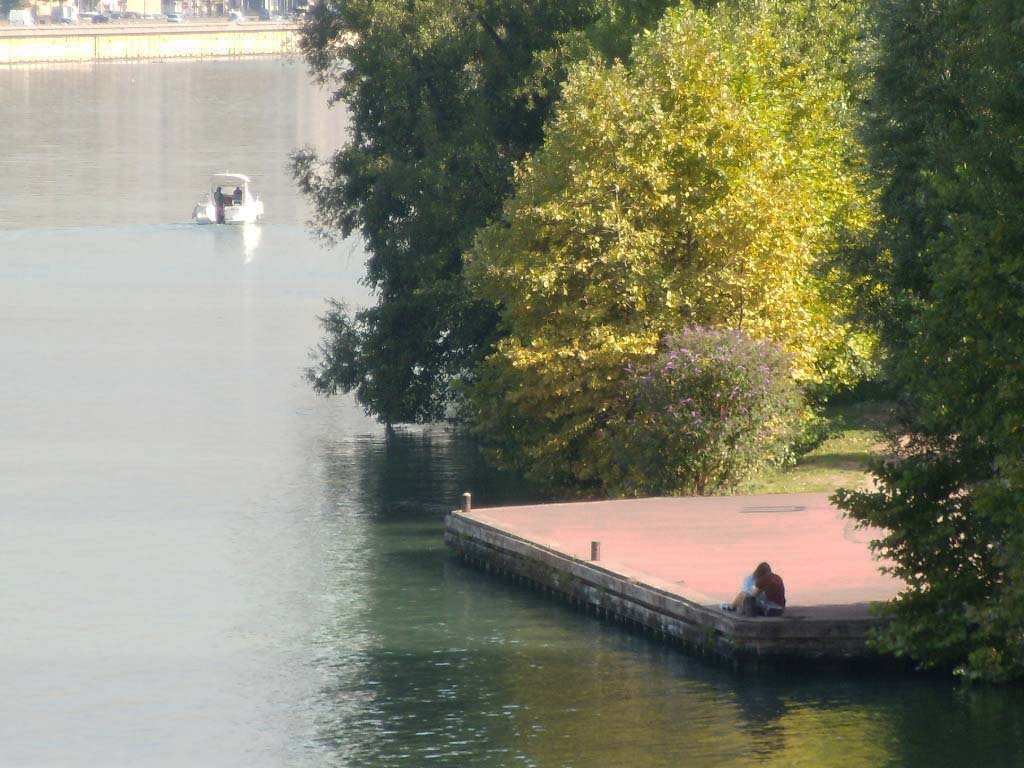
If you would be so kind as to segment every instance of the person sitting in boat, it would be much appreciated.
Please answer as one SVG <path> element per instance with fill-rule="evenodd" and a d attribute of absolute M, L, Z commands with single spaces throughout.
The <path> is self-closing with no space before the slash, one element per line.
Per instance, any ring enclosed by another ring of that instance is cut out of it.
<path fill-rule="evenodd" d="M 243 192 L 241 186 L 236 186 L 233 192 L 232 197 L 232 205 L 241 205 L 243 201 Z"/>
<path fill-rule="evenodd" d="M 767 562 L 762 562 L 756 568 L 752 575 L 747 577 L 743 587 L 730 606 L 722 606 L 748 616 L 781 616 L 784 611 L 786 603 L 784 582 L 780 576 L 774 573 Z"/>
<path fill-rule="evenodd" d="M 216 221 L 219 225 L 224 223 L 224 213 L 225 199 L 221 188 L 219 185 L 215 191 L 213 197 L 215 205 L 216 215 Z"/>

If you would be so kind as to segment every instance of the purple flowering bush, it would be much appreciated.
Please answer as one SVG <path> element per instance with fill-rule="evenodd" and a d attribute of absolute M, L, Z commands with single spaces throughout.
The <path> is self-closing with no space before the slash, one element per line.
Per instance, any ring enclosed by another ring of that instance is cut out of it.
<path fill-rule="evenodd" d="M 799 434 L 803 409 L 803 396 L 790 375 L 790 357 L 772 342 L 753 340 L 741 332 L 694 327 L 667 339 L 664 352 L 649 364 L 628 369 L 624 390 L 624 414 L 610 425 L 611 444 L 615 446 L 609 480 L 613 490 L 622 495 L 706 495 L 729 490 L 769 464 L 783 461 L 791 444 Z"/>

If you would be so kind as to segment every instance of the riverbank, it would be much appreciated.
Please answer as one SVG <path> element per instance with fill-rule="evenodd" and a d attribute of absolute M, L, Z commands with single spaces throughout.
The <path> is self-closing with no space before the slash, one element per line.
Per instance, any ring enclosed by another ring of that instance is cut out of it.
<path fill-rule="evenodd" d="M 510 507 L 454 512 L 446 520 L 446 542 L 466 561 L 528 583 L 615 620 L 637 625 L 699 653 L 740 666 L 810 665 L 885 662 L 867 647 L 868 634 L 882 623 L 871 611 L 871 604 L 891 599 L 901 589 L 898 581 L 880 573 L 867 545 L 873 532 L 855 530 L 824 494 L 648 499 Z M 720 604 L 731 602 L 743 577 L 761 560 L 768 560 L 786 582 L 789 605 L 781 618 L 747 618 L 721 610 Z M 591 543 L 598 542 L 597 559 Z"/>
<path fill-rule="evenodd" d="M 240 24 L 225 22 L 203 22 L 177 24 L 166 23 L 83 25 L 27 27 L 0 27 L 0 65 L 173 58 L 207 58 L 231 56 L 280 55 L 295 52 L 297 25 L 289 22 L 267 22 Z"/>

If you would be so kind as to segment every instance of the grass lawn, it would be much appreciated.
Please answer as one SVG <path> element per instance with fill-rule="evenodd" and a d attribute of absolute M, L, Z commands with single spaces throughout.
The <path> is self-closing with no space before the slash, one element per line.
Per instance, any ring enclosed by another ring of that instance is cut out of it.
<path fill-rule="evenodd" d="M 860 402 L 828 408 L 826 414 L 834 434 L 814 450 L 804 456 L 793 466 L 768 472 L 741 485 L 736 492 L 744 494 L 814 492 L 830 492 L 840 487 L 867 488 L 871 479 L 867 472 L 868 459 L 883 454 L 886 446 L 880 431 L 891 418 L 892 404 L 881 402 Z"/>

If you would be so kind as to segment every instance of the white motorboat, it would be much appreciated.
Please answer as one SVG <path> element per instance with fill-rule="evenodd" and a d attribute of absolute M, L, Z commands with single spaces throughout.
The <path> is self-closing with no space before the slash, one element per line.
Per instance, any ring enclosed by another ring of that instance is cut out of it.
<path fill-rule="evenodd" d="M 253 193 L 250 187 L 250 179 L 245 175 L 224 172 L 211 177 L 210 190 L 193 208 L 192 218 L 195 223 L 204 224 L 222 223 L 227 224 L 249 224 L 259 222 L 264 212 L 264 206 L 259 197 Z"/>

